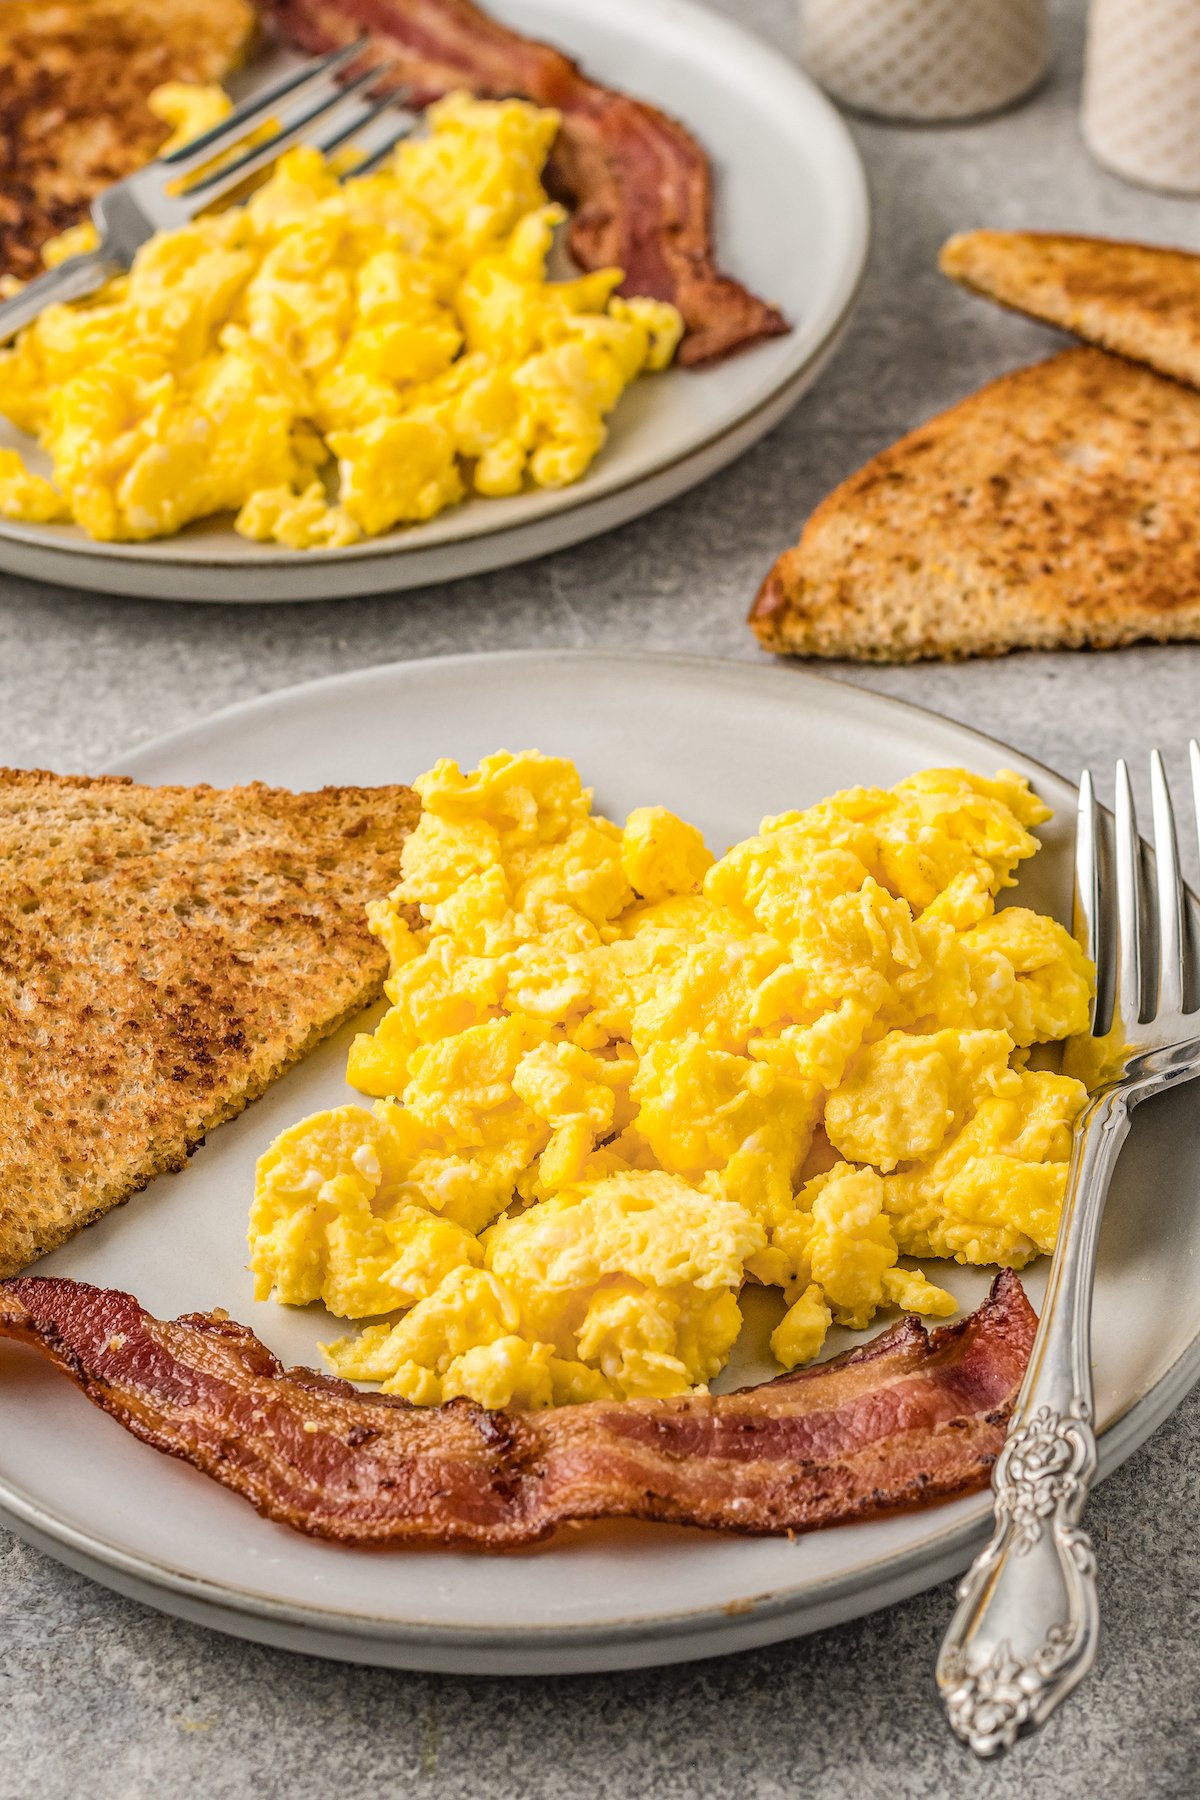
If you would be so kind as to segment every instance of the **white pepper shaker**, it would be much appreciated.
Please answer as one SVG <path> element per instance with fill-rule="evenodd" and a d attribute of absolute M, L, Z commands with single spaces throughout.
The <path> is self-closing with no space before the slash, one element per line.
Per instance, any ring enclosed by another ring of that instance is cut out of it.
<path fill-rule="evenodd" d="M 801 0 L 801 60 L 818 81 L 835 97 L 857 110 L 898 120 L 928 122 L 960 120 L 992 112 L 1012 104 L 1036 86 L 1049 64 L 1049 38 L 1044 0 Z"/>
<path fill-rule="evenodd" d="M 1089 16 L 1082 118 L 1084 139 L 1097 160 L 1117 174 L 1142 185 L 1185 194 L 1200 193 L 1200 3 L 1196 0 L 1093 0 Z"/>

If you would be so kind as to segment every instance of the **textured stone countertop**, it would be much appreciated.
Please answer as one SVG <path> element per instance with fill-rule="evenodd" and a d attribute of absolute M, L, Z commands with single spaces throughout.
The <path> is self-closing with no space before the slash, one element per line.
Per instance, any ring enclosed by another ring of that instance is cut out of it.
<path fill-rule="evenodd" d="M 948 1585 L 861 1622 L 755 1654 L 628 1675 L 496 1682 L 368 1670 L 248 1645 L 167 1618 L 109 1593 L 0 1531 L 0 1799 L 90 1800 L 413 1795 L 497 1800 L 844 1795 L 854 1800 L 957 1795 L 1190 1799 L 1200 1793 L 1200 1395 L 1195 1394 L 1095 1496 L 1088 1520 L 1099 1541 L 1104 1634 L 1096 1673 L 1042 1737 L 983 1771 L 949 1738 L 933 1699 L 930 1669 L 951 1602 Z M 1077 135 L 1082 6 L 1058 7 L 1054 76 L 1023 109 L 969 128 L 913 130 L 854 123 L 875 199 L 875 239 L 866 291 L 844 347 L 815 389 L 766 441 L 696 492 L 605 538 L 533 564 L 435 591 L 325 605 L 225 609 L 111 599 L 0 579 L 0 763 L 91 769 L 126 747 L 240 699 L 305 678 L 387 660 L 471 649 L 580 645 L 681 650 L 752 659 L 759 655 L 742 619 L 758 579 L 822 493 L 887 441 L 987 378 L 1054 348 L 1055 335 L 959 293 L 935 273 L 936 248 L 952 230 L 978 224 L 1076 229 L 1200 245 L 1200 207 L 1125 187 L 1092 164 Z M 970 666 L 831 671 L 968 721 L 1065 770 L 1182 741 L 1200 728 L 1200 646 L 1139 649 L 1106 655 L 1024 655 Z M 789 51 L 795 0 L 724 0 L 727 9 Z"/>

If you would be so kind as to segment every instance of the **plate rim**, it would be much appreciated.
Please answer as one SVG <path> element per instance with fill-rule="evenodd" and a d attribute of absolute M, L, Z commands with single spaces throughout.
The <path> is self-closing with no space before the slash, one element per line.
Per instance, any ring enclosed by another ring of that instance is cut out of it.
<path fill-rule="evenodd" d="M 753 76 L 755 63 L 777 82 L 790 83 L 838 149 L 847 186 L 841 203 L 849 228 L 849 244 L 823 326 L 806 353 L 787 362 L 753 403 L 739 409 L 724 425 L 707 430 L 674 453 L 609 484 L 602 479 L 589 489 L 586 479 L 556 493 L 542 511 L 492 524 L 485 521 L 435 542 L 415 540 L 401 528 L 346 546 L 295 551 L 282 546 L 230 545 L 230 553 L 214 557 L 182 550 L 190 541 L 185 532 L 143 542 L 94 540 L 66 534 L 66 528 L 0 519 L 0 542 L 32 555 L 99 561 L 114 572 L 124 565 L 151 574 L 157 569 L 253 578 L 258 575 L 282 576 L 302 569 L 331 570 L 392 558 L 403 560 L 452 551 L 458 546 L 492 541 L 568 518 L 585 507 L 617 502 L 634 490 L 667 480 L 689 463 L 702 461 L 734 436 L 752 427 L 766 414 L 801 397 L 810 371 L 819 372 L 832 348 L 836 348 L 861 293 L 869 259 L 873 222 L 870 189 L 861 155 L 846 121 L 812 76 L 792 58 L 736 19 L 690 0 L 621 0 L 627 17 L 648 9 L 719 50 L 724 43 Z M 583 11 L 590 0 L 572 0 Z"/>
<path fill-rule="evenodd" d="M 0 1520 L 21 1534 L 21 1526 L 90 1565 L 112 1570 L 154 1593 L 166 1593 L 201 1607 L 219 1629 L 247 1619 L 318 1641 L 290 1646 L 330 1655 L 322 1635 L 337 1634 L 369 1647 L 386 1644 L 462 1654 L 508 1652 L 515 1658 L 550 1651 L 614 1651 L 636 1643 L 673 1647 L 715 1635 L 736 1640 L 742 1626 L 743 1647 L 768 1640 L 767 1627 L 857 1596 L 865 1600 L 858 1613 L 873 1611 L 872 1589 L 884 1575 L 901 1583 L 937 1562 L 941 1568 L 963 1566 L 986 1532 L 991 1506 L 981 1494 L 957 1523 L 937 1528 L 939 1509 L 930 1508 L 931 1529 L 907 1549 L 837 1574 L 753 1595 L 736 1613 L 719 1604 L 597 1624 L 499 1626 L 408 1621 L 313 1604 L 297 1604 L 180 1571 L 154 1557 L 135 1554 L 64 1520 L 17 1485 L 0 1478 Z M 1013 745 L 927 707 L 807 667 L 647 650 L 625 651 L 588 647 L 509 650 L 399 659 L 333 673 L 241 700 L 106 760 L 101 772 L 147 779 L 134 768 L 235 719 L 269 713 L 273 705 L 317 693 L 395 679 L 400 672 L 523 665 L 533 671 L 540 665 L 601 664 L 643 670 L 647 663 L 701 676 L 717 673 L 770 684 L 811 683 L 853 694 L 871 710 L 948 726 L 985 748 L 1015 758 L 1048 779 L 1053 789 L 1071 791 L 1067 777 Z M 1200 1377 L 1200 1331 L 1154 1383 L 1140 1392 L 1109 1422 L 1099 1439 L 1099 1480 L 1103 1480 L 1161 1425 Z"/>

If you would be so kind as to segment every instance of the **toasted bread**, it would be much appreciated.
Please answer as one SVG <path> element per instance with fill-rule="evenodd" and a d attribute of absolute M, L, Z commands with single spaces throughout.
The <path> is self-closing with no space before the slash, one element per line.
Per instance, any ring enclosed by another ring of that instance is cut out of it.
<path fill-rule="evenodd" d="M 47 239 L 83 219 L 95 194 L 152 158 L 168 134 L 168 127 L 149 110 L 146 96 L 163 81 L 219 82 L 243 56 L 256 28 L 252 0 L 5 0 L 0 6 L 0 272 L 28 279 L 40 270 L 40 250 Z"/>
<path fill-rule="evenodd" d="M 1063 328 L 1085 340 L 1145 364 L 1167 375 L 1200 388 L 1200 257 L 1180 250 L 1094 238 L 1027 232 L 974 231 L 950 238 L 939 256 L 942 271 L 965 286 L 1000 303 Z"/>
<path fill-rule="evenodd" d="M 260 785 L 226 789 L 140 786 L 119 778 L 85 779 L 38 772 L 0 771 L 0 1079 L 0 1276 L 11 1274 L 167 1170 L 180 1168 L 208 1130 L 234 1115 L 343 1020 L 373 1000 L 386 974 L 386 955 L 367 929 L 363 903 L 390 890 L 398 878 L 401 842 L 419 816 L 419 799 L 406 787 L 340 788 L 297 794 Z"/>
<path fill-rule="evenodd" d="M 887 448 L 830 494 L 809 518 L 798 545 L 781 555 L 757 596 L 749 621 L 764 647 L 788 654 L 894 662 L 997 654 L 1017 648 L 1097 647 L 1200 637 L 1200 394 L 1105 351 L 1080 347 L 1002 377 Z"/>

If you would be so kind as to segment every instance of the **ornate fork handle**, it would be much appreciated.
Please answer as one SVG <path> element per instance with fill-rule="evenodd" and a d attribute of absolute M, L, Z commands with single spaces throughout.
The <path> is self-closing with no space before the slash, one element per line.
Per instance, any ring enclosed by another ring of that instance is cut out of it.
<path fill-rule="evenodd" d="M 1130 1092 L 1120 1088 L 1093 1099 L 1076 1130 L 1061 1223 L 1038 1334 L 1024 1383 L 993 1475 L 995 1526 L 992 1537 L 958 1586 L 958 1605 L 938 1658 L 937 1679 L 952 1728 L 980 1757 L 1010 1748 L 1022 1732 L 1036 1728 L 1081 1679 L 1094 1661 L 1098 1631 L 1094 1553 L 1080 1520 L 1096 1465 L 1090 1350 L 1091 1293 L 1099 1229 L 1112 1171 L 1129 1126 Z"/>

